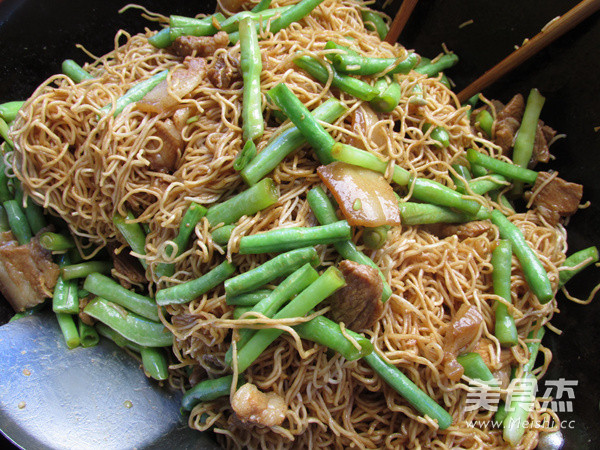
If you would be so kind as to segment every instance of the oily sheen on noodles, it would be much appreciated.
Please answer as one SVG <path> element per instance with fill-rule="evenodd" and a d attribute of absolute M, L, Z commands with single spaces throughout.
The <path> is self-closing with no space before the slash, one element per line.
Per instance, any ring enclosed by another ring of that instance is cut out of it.
<path fill-rule="evenodd" d="M 76 84 L 61 74 L 48 79 L 25 104 L 11 133 L 17 150 L 11 155 L 15 173 L 29 196 L 66 221 L 82 247 L 95 248 L 119 239 L 112 221 L 113 214 L 133 211 L 139 222 L 149 224 L 145 255 L 150 290 L 196 278 L 228 257 L 243 272 L 265 262 L 268 256 L 237 254 L 240 237 L 275 228 L 317 225 L 306 200 L 306 192 L 320 184 L 312 149 L 305 147 L 285 159 L 271 174 L 281 193 L 276 205 L 238 222 L 226 249 L 213 242 L 209 223 L 205 218 L 196 226 L 193 246 L 175 259 L 176 273 L 158 280 L 154 269 L 167 259 L 166 251 L 191 200 L 207 206 L 228 198 L 245 187 L 232 165 L 243 144 L 241 128 L 242 81 L 234 81 L 228 89 L 218 89 L 206 77 L 177 107 L 188 120 L 182 130 L 185 148 L 174 171 L 167 173 L 149 170 L 148 154 L 160 116 L 146 113 L 134 103 L 117 116 L 100 114 L 99 109 L 115 100 L 140 80 L 184 64 L 168 51 L 155 49 L 146 39 L 154 32 L 141 35 L 117 34 L 114 51 L 85 66 L 95 79 Z M 288 407 L 283 425 L 271 428 L 249 427 L 234 418 L 228 397 L 197 405 L 190 415 L 189 426 L 199 430 L 213 429 L 226 447 L 255 448 L 496 448 L 504 446 L 501 430 L 473 428 L 467 424 L 492 418 L 493 411 L 466 410 L 467 383 L 450 381 L 443 373 L 443 332 L 463 304 L 474 305 L 485 319 L 480 341 L 489 353 L 491 370 L 503 370 L 508 359 L 522 365 L 526 360 L 524 337 L 532 330 L 548 322 L 557 309 L 555 301 L 541 306 L 530 292 L 516 259 L 512 267 L 513 310 L 520 336 L 519 345 L 503 351 L 493 333 L 495 296 L 492 289 L 490 256 L 499 235 L 493 226 L 477 237 L 438 237 L 432 227 L 394 227 L 385 245 L 377 251 L 365 250 L 385 273 L 393 293 L 375 327 L 367 333 L 378 351 L 453 415 L 454 424 L 441 431 L 434 422 L 417 414 L 415 410 L 361 361 L 350 362 L 316 344 L 300 340 L 295 333 L 284 333 L 244 374 L 247 381 L 283 397 Z M 261 80 L 263 104 L 267 104 L 266 91 L 283 81 L 310 110 L 336 95 L 349 110 L 332 125 L 323 124 L 337 141 L 354 144 L 418 175 L 453 187 L 451 164 L 464 161 L 467 147 L 498 156 L 501 149 L 471 131 L 466 110 L 440 81 L 414 72 L 398 77 L 403 94 L 400 104 L 388 115 L 380 116 L 373 126 L 360 126 L 360 119 L 373 114 L 368 104 L 317 81 L 292 63 L 298 53 L 325 59 L 327 40 L 342 42 L 372 57 L 404 57 L 408 51 L 398 44 L 392 47 L 364 28 L 358 2 L 326 0 L 304 19 L 273 35 L 261 28 L 260 43 L 263 65 Z M 173 350 L 177 358 L 170 382 L 181 389 L 198 380 L 230 373 L 223 358 L 243 321 L 234 320 L 221 286 L 188 304 L 169 306 L 163 320 L 176 336 Z M 540 258 L 555 288 L 558 280 L 557 268 L 565 258 L 566 238 L 563 227 L 551 227 L 533 212 L 510 216 Z M 440 149 L 423 127 L 424 122 L 444 127 L 450 134 L 450 146 Z M 236 68 L 241 54 L 238 43 L 205 58 L 209 67 L 220 54 Z M 280 126 L 266 107 L 266 130 L 256 147 L 261 151 Z M 528 429 L 520 447 L 535 448 L 539 432 L 550 428 Z M 418 108 L 408 100 L 418 82 L 428 103 Z M 323 265 L 334 264 L 338 257 L 333 249 L 318 248 Z M 541 423 L 553 414 L 536 403 L 531 419 Z M 255 320 L 255 328 L 271 326 L 274 321 Z M 506 211 L 487 196 L 484 202 Z M 297 321 L 278 323 L 286 330 Z M 272 7 L 295 2 L 274 1 Z M 546 366 L 551 354 L 546 349 Z M 359 243 L 360 231 L 353 238 Z"/>

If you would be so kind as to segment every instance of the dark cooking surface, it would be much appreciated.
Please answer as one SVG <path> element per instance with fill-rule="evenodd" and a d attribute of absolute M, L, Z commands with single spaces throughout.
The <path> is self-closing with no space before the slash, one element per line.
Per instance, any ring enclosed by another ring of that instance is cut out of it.
<path fill-rule="evenodd" d="M 600 164 L 600 130 L 597 134 L 593 128 L 600 126 L 600 88 L 597 81 L 599 70 L 600 16 L 596 14 L 485 92 L 488 97 L 506 101 L 516 92 L 526 94 L 533 87 L 537 87 L 547 99 L 542 114 L 543 121 L 569 136 L 552 147 L 557 160 L 549 166 L 560 171 L 562 177 L 584 185 L 584 200 L 592 201 L 592 206 L 576 215 L 569 226 L 569 247 L 572 252 L 596 243 L 600 232 L 600 188 L 597 181 Z M 154 24 L 141 19 L 135 10 L 118 15 L 117 10 L 128 2 L 115 0 L 37 0 L 0 0 L 0 102 L 26 98 L 44 78 L 59 71 L 63 59 L 72 58 L 83 64 L 87 57 L 73 44 L 80 43 L 93 53 L 101 54 L 111 50 L 114 33 L 120 27 L 133 33 L 143 30 L 144 26 L 155 28 Z M 419 3 L 399 41 L 425 56 L 433 57 L 440 51 L 442 42 L 461 57 L 460 64 L 447 73 L 458 85 L 457 91 L 505 56 L 526 37 L 531 37 L 548 21 L 576 4 L 573 0 L 491 1 L 487 0 L 435 1 L 430 0 Z M 561 296 L 558 301 L 561 312 L 552 322 L 565 333 L 559 338 L 548 332 L 543 343 L 552 349 L 555 357 L 545 378 L 556 380 L 560 378 L 577 381 L 572 413 L 561 413 L 560 417 L 573 425 L 574 429 L 563 429 L 567 443 L 566 448 L 591 448 L 600 444 L 599 383 L 597 377 L 600 367 L 600 341 L 597 328 L 600 307 L 597 302 L 587 306 L 572 304 Z M 150 10 L 165 13 L 195 14 L 199 8 L 213 9 L 205 2 L 151 0 L 142 2 Z M 598 280 L 598 269 L 588 269 L 585 274 L 574 279 L 569 287 L 574 295 L 584 298 Z M 6 305 L 0 301 L 0 324 L 7 313 Z M 388 11 L 392 15 L 400 1 L 396 2 Z M 472 18 L 473 24 L 458 27 Z"/>

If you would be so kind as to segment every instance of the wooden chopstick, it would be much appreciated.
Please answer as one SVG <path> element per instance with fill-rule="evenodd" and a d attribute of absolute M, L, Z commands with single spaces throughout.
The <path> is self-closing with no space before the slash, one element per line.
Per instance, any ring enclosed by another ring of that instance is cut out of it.
<path fill-rule="evenodd" d="M 539 33 L 477 79 L 457 94 L 458 99 L 462 103 L 481 91 L 518 66 L 559 37 L 574 27 L 586 18 L 590 16 L 600 8 L 600 0 L 584 0 L 578 4 L 566 13 L 550 23 Z"/>
<path fill-rule="evenodd" d="M 389 30 L 386 36 L 385 41 L 391 44 L 396 43 L 409 18 L 413 11 L 418 1 L 419 0 L 403 0 L 401 5 L 396 15 L 393 20 Z"/>

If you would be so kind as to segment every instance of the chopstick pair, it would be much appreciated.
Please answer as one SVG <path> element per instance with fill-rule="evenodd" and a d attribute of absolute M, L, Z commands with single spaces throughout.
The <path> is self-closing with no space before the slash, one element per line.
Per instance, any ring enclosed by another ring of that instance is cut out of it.
<path fill-rule="evenodd" d="M 600 0 L 583 0 L 563 15 L 548 23 L 544 29 L 524 44 L 478 78 L 457 94 L 458 100 L 462 103 L 483 90 L 514 69 L 568 31 L 600 9 Z M 404 0 L 401 5 L 392 23 L 385 40 L 390 43 L 395 43 L 403 30 L 418 1 L 419 0 Z"/>

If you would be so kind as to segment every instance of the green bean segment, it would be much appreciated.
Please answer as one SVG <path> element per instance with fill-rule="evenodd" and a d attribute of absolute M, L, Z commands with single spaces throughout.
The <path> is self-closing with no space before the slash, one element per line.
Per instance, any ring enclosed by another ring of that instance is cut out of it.
<path fill-rule="evenodd" d="M 255 268 L 229 279 L 225 281 L 225 290 L 227 297 L 233 297 L 246 292 L 252 291 L 274 280 L 279 277 L 284 276 L 298 269 L 308 263 L 317 266 L 320 262 L 317 252 L 313 247 L 306 247 L 297 249 L 278 255 L 261 265 Z"/>
<path fill-rule="evenodd" d="M 253 306 L 260 302 L 263 299 L 271 294 L 272 290 L 268 289 L 263 289 L 241 294 L 231 297 L 226 297 L 226 302 L 228 305 L 241 306 L 247 307 L 248 306 Z"/>
<path fill-rule="evenodd" d="M 243 216 L 249 216 L 272 205 L 277 201 L 279 196 L 278 189 L 271 178 L 264 178 L 259 182 L 246 190 L 227 200 L 221 203 L 211 206 L 206 213 L 206 218 L 212 226 L 223 224 L 227 225 L 235 222 Z"/>
<path fill-rule="evenodd" d="M 58 323 L 64 338 L 66 344 L 69 349 L 77 348 L 81 343 L 78 329 L 73 315 L 65 313 L 57 313 L 56 316 Z"/>
<path fill-rule="evenodd" d="M 498 228 L 501 238 L 510 241 L 514 253 L 519 260 L 526 280 L 531 290 L 542 304 L 546 303 L 554 298 L 554 293 L 546 272 L 535 252 L 527 243 L 521 231 L 499 211 L 496 210 L 491 213 L 491 220 Z"/>
<path fill-rule="evenodd" d="M 183 217 L 179 227 L 177 236 L 172 240 L 177 250 L 173 256 L 174 247 L 170 246 L 168 248 L 171 253 L 171 257 L 176 257 L 185 252 L 189 244 L 189 241 L 197 225 L 200 221 L 207 213 L 207 209 L 195 202 L 191 202 Z M 172 276 L 175 271 L 175 265 L 172 263 L 160 263 L 155 270 L 156 275 L 160 278 L 162 276 Z"/>
<path fill-rule="evenodd" d="M 156 303 L 161 306 L 166 305 L 187 303 L 195 299 L 219 285 L 233 274 L 235 270 L 235 266 L 226 260 L 199 278 L 177 285 L 164 289 L 159 290 L 156 295 Z"/>
<path fill-rule="evenodd" d="M 237 225 L 230 224 L 232 225 L 224 225 L 214 230 L 211 234 L 212 238 L 214 242 L 220 245 L 227 245 L 229 241 L 231 234 Z"/>
<path fill-rule="evenodd" d="M 284 280 L 266 297 L 247 310 L 258 313 L 270 318 L 287 302 L 293 297 L 301 292 L 305 289 L 319 277 L 318 273 L 313 269 L 308 262 L 292 273 Z M 239 338 L 236 345 L 238 353 L 256 333 L 256 330 L 248 329 L 242 329 L 239 333 Z M 233 354 L 233 349 L 231 346 L 225 357 L 225 362 L 230 366 Z M 234 313 L 234 318 L 246 312 L 242 307 L 237 307 Z"/>
<path fill-rule="evenodd" d="M 373 346 L 371 342 L 363 336 L 348 329 L 344 331 L 354 339 L 360 348 L 358 348 L 342 333 L 340 325 L 323 316 L 319 316 L 308 321 L 293 327 L 300 337 L 327 347 L 339 353 L 348 361 L 354 361 L 370 354 L 373 350 Z"/>
<path fill-rule="evenodd" d="M 523 182 L 529 184 L 534 184 L 537 178 L 538 173 L 534 171 L 520 167 L 510 163 L 498 160 L 487 155 L 482 154 L 474 149 L 467 149 L 467 158 L 470 163 L 478 165 L 490 170 L 509 179 Z"/>
<path fill-rule="evenodd" d="M 275 103 L 294 124 L 300 131 L 304 137 L 313 148 L 319 161 L 323 164 L 327 164 L 333 161 L 330 153 L 335 141 L 302 103 L 289 89 L 286 85 L 280 83 L 270 90 L 268 94 Z"/>
<path fill-rule="evenodd" d="M 453 66 L 458 62 L 458 56 L 454 54 L 445 54 L 439 58 L 434 62 L 430 62 L 426 64 L 418 66 L 415 70 L 416 72 L 427 75 L 429 77 L 435 76 L 440 72 Z"/>
<path fill-rule="evenodd" d="M 388 384 L 404 398 L 420 413 L 428 416 L 437 421 L 440 429 L 447 429 L 452 423 L 452 416 L 433 400 L 396 367 L 384 360 L 376 350 L 364 357 L 365 362 Z"/>
<path fill-rule="evenodd" d="M 161 348 L 143 347 L 140 350 L 140 354 L 142 358 L 143 369 L 153 378 L 160 381 L 168 379 L 168 365 L 166 357 L 163 350 Z"/>
<path fill-rule="evenodd" d="M 287 27 L 292 23 L 297 22 L 312 12 L 313 9 L 325 0 L 302 0 L 280 14 L 280 17 L 273 20 L 270 27 L 270 32 L 275 33 Z"/>
<path fill-rule="evenodd" d="M 94 79 L 91 75 L 74 61 L 70 59 L 68 59 L 62 62 L 62 72 L 70 78 L 75 83 L 81 83 L 82 81 Z"/>
<path fill-rule="evenodd" d="M 182 399 L 182 408 L 187 411 L 191 411 L 198 403 L 211 401 L 224 396 L 228 396 L 233 382 L 233 375 L 227 375 L 222 377 L 214 379 L 209 379 L 202 381 L 186 392 Z M 238 379 L 238 385 L 244 383 L 242 375 Z"/>
<path fill-rule="evenodd" d="M 173 340 L 173 336 L 167 328 L 162 324 L 148 319 L 134 313 L 126 310 L 118 305 L 100 297 L 97 297 L 84 308 L 84 312 L 110 327 L 126 338 L 134 342 L 139 345 L 151 347 L 162 347 L 172 345 Z"/>
<path fill-rule="evenodd" d="M 532 89 L 529 94 L 521 123 L 515 139 L 513 151 L 513 160 L 514 164 L 526 170 L 529 164 L 533 154 L 533 149 L 540 115 L 545 99 L 537 89 Z M 519 180 L 514 184 L 512 192 L 514 196 L 521 195 L 523 188 L 523 184 Z"/>
<path fill-rule="evenodd" d="M 139 222 L 135 222 L 135 218 L 131 212 L 128 212 L 127 216 L 123 216 L 117 213 L 113 217 L 113 223 L 117 229 L 130 246 L 132 251 L 140 255 L 145 255 L 146 234 Z M 147 268 L 147 263 L 145 258 L 140 257 L 139 260 L 143 267 Z"/>
<path fill-rule="evenodd" d="M 382 16 L 376 12 L 372 10 L 368 9 L 361 10 L 361 15 L 366 29 L 376 31 L 380 39 L 384 40 L 388 32 L 388 27 Z"/>
<path fill-rule="evenodd" d="M 493 126 L 494 120 L 491 114 L 486 110 L 481 110 L 477 115 L 475 121 L 476 126 L 479 126 L 480 129 L 485 132 L 486 135 L 491 138 L 493 135 Z"/>
<path fill-rule="evenodd" d="M 100 273 L 92 273 L 87 276 L 83 285 L 84 289 L 93 294 L 119 305 L 148 319 L 159 322 L 158 309 L 155 301 L 149 297 L 137 293 L 122 286 L 114 280 Z"/>
<path fill-rule="evenodd" d="M 402 91 L 401 87 L 397 82 L 393 81 L 389 83 L 383 78 L 376 81 L 374 86 L 379 92 L 375 98 L 369 102 L 376 111 L 387 113 L 393 111 L 399 103 L 402 96 Z"/>
<path fill-rule="evenodd" d="M 0 117 L 8 123 L 12 122 L 17 116 L 18 112 L 25 102 L 23 101 L 13 101 L 0 104 Z"/>
<path fill-rule="evenodd" d="M 418 55 L 409 52 L 404 59 L 394 58 L 381 58 L 367 57 L 359 55 L 343 54 L 337 54 L 332 57 L 334 66 L 337 71 L 348 74 L 365 76 L 369 76 L 377 74 L 392 74 L 399 73 L 406 74 L 416 66 L 419 59 Z"/>
<path fill-rule="evenodd" d="M 481 208 L 476 215 L 470 215 L 460 212 L 455 211 L 446 207 L 424 203 L 406 202 L 400 202 L 399 205 L 401 219 L 403 225 L 419 225 L 441 223 L 462 223 L 477 220 L 485 220 L 490 218 L 490 212 L 485 208 Z"/>
<path fill-rule="evenodd" d="M 504 440 L 515 447 L 524 435 L 526 421 L 535 400 L 536 378 L 531 372 L 535 363 L 540 343 L 538 342 L 527 344 L 531 354 L 528 361 L 524 366 L 524 371 L 522 376 L 515 387 L 508 407 L 506 407 L 506 415 L 503 421 L 503 434 Z M 541 340 L 544 333 L 544 328 L 540 328 L 535 338 Z M 532 333 L 528 338 L 533 338 Z"/>
<path fill-rule="evenodd" d="M 479 353 L 472 352 L 457 356 L 457 360 L 463 367 L 465 375 L 472 379 L 484 382 L 495 382 L 496 380 Z"/>
<path fill-rule="evenodd" d="M 3 206 L 6 211 L 11 230 L 20 245 L 25 245 L 32 239 L 32 232 L 28 221 L 24 211 L 16 200 L 8 200 L 3 203 Z"/>
<path fill-rule="evenodd" d="M 88 261 L 83 263 L 61 266 L 61 275 L 65 280 L 69 280 L 79 278 L 84 278 L 91 274 L 98 273 L 110 273 L 112 268 L 112 264 L 106 261 Z"/>
<path fill-rule="evenodd" d="M 599 255 L 597 247 L 593 246 L 579 251 L 566 258 L 561 267 L 559 274 L 559 287 L 563 286 L 575 275 L 590 265 L 599 262 Z M 580 266 L 576 269 L 568 269 L 575 266 Z"/>
<path fill-rule="evenodd" d="M 332 66 L 311 57 L 305 55 L 297 58 L 293 61 L 296 65 L 307 72 L 320 82 L 326 84 L 331 78 L 331 85 L 363 101 L 369 101 L 375 98 L 379 92 L 375 87 L 361 80 L 348 75 L 338 73 Z"/>
<path fill-rule="evenodd" d="M 254 23 L 250 17 L 245 17 L 239 21 L 240 41 L 240 66 L 242 71 L 243 83 L 242 118 L 243 123 L 242 127 L 243 137 L 245 141 L 252 141 L 262 136 L 264 129 L 264 120 L 262 114 L 262 98 L 260 82 L 260 77 L 262 69 L 261 55 L 256 30 Z"/>
<path fill-rule="evenodd" d="M 508 303 L 512 302 L 511 287 L 511 272 L 512 250 L 510 242 L 506 240 L 500 240 L 492 253 L 491 261 L 493 268 L 492 277 L 494 293 L 503 299 Z M 518 341 L 518 335 L 514 319 L 510 314 L 507 307 L 504 303 L 497 301 L 495 304 L 495 334 L 501 345 L 506 346 L 516 345 Z"/>
<path fill-rule="evenodd" d="M 240 246 L 239 250 L 240 254 L 268 253 L 275 252 L 282 252 L 304 247 L 322 244 L 332 244 L 337 242 L 351 239 L 351 235 L 352 231 L 350 225 L 345 221 L 339 221 L 326 225 L 311 227 L 295 227 L 275 229 L 270 231 L 253 235 L 245 236 L 240 239 Z"/>
<path fill-rule="evenodd" d="M 132 103 L 142 100 L 144 96 L 150 92 L 154 87 L 167 78 L 168 70 L 166 69 L 138 83 L 132 87 L 121 97 L 117 100 L 114 106 L 111 103 L 101 108 L 100 113 L 103 114 L 107 114 L 114 109 L 113 115 L 116 116 L 127 106 Z"/>
<path fill-rule="evenodd" d="M 251 186 L 255 184 L 262 178 L 272 171 L 284 158 L 307 143 L 307 140 L 297 126 L 287 126 L 285 125 L 281 127 L 281 132 L 277 133 L 268 143 L 266 147 L 251 160 L 240 173 L 245 182 Z M 311 112 L 315 120 L 329 123 L 333 122 L 341 116 L 347 109 L 341 102 L 336 99 L 332 98 L 325 101 Z"/>
<path fill-rule="evenodd" d="M 277 313 L 273 318 L 278 319 L 298 317 L 302 317 L 310 311 L 323 300 L 345 284 L 343 276 L 339 270 L 332 266 L 327 269 L 322 275 L 299 294 Z M 237 354 L 238 364 L 238 370 L 241 372 L 245 371 L 260 355 L 282 332 L 280 329 L 260 329 Z"/>
<path fill-rule="evenodd" d="M 92 347 L 98 344 L 99 340 L 99 336 L 98 333 L 93 326 L 91 326 L 85 323 L 79 317 L 78 324 L 78 330 L 80 338 L 80 342 L 81 346 L 85 348 Z"/>

